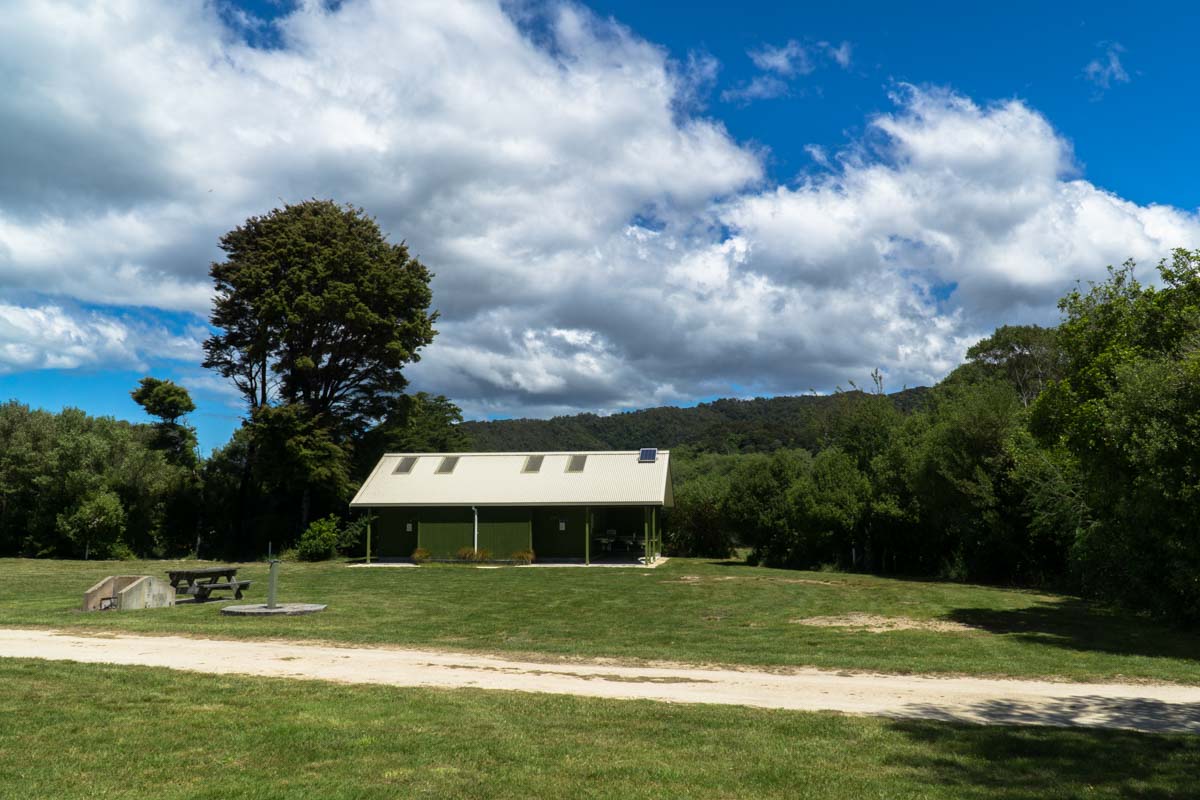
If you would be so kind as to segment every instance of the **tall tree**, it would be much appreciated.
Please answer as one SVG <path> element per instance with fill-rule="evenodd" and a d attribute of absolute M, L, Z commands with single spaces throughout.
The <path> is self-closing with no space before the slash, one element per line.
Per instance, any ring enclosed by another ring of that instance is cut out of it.
<path fill-rule="evenodd" d="M 404 366 L 419 359 L 419 350 L 433 340 L 436 312 L 431 312 L 430 272 L 400 244 L 389 243 L 376 222 L 361 209 L 313 199 L 251 218 L 219 240 L 227 259 L 210 267 L 216 290 L 211 322 L 219 330 L 205 342 L 205 364 L 233 382 L 250 409 L 250 436 L 239 493 L 240 520 L 245 520 L 253 499 L 255 474 L 263 478 L 276 506 L 288 506 L 279 493 L 289 494 L 299 512 L 296 532 L 306 527 L 313 495 L 343 490 L 350 470 L 351 442 L 404 404 Z"/>
<path fill-rule="evenodd" d="M 406 384 L 402 367 L 419 359 L 419 349 L 433 341 L 436 312 L 430 313 L 430 273 L 402 244 L 389 244 L 376 222 L 360 209 L 314 199 L 251 218 L 219 240 L 227 260 L 211 265 L 216 291 L 211 323 L 221 330 L 205 341 L 206 365 L 232 380 L 252 410 L 276 403 L 303 405 L 310 413 L 342 429 L 361 430 L 384 416 L 402 395 Z"/>
<path fill-rule="evenodd" d="M 133 400 L 143 408 L 148 415 L 159 418 L 156 424 L 156 446 L 166 452 L 173 462 L 195 468 L 197 461 L 195 453 L 196 437 L 194 429 L 180 422 L 181 418 L 195 410 L 195 405 L 187 390 L 171 381 L 147 376 L 140 380 L 138 388 L 130 393 Z"/>

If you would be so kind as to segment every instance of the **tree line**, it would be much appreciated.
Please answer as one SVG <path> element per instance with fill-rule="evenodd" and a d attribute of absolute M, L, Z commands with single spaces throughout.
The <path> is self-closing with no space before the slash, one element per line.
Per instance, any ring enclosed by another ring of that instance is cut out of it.
<path fill-rule="evenodd" d="M 676 506 L 669 522 L 669 543 L 676 553 L 728 557 L 737 545 L 750 548 L 750 560 L 774 566 L 812 569 L 822 567 L 1062 588 L 1161 615 L 1200 622 L 1200 276 L 1200 251 L 1178 250 L 1158 267 L 1161 286 L 1142 285 L 1131 262 L 1110 271 L 1107 281 L 1074 290 L 1061 300 L 1062 322 L 1056 327 L 1004 326 L 968 350 L 967 361 L 924 396 L 922 406 L 904 414 L 883 394 L 841 393 L 822 413 L 818 446 L 755 454 L 724 454 L 686 449 L 675 454 Z"/>

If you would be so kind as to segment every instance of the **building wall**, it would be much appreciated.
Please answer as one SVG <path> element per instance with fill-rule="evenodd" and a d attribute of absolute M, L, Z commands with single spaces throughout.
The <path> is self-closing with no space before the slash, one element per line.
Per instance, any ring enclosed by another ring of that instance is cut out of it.
<path fill-rule="evenodd" d="M 470 507 L 414 508 L 419 515 L 418 536 L 419 546 L 429 551 L 432 558 L 453 558 L 461 547 L 473 547 L 474 537 L 474 516 Z"/>
<path fill-rule="evenodd" d="M 516 552 L 531 549 L 531 508 L 495 507 L 480 507 L 478 511 L 479 515 L 479 547 L 490 552 L 493 558 L 502 560 L 507 559 Z"/>

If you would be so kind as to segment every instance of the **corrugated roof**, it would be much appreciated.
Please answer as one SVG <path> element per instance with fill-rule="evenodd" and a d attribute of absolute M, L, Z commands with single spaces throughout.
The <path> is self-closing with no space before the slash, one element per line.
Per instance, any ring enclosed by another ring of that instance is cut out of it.
<path fill-rule="evenodd" d="M 355 507 L 483 505 L 673 505 L 668 450 L 659 450 L 654 463 L 638 463 L 639 451 L 599 451 L 487 453 L 397 453 L 384 455 L 350 504 Z M 582 471 L 572 472 L 567 469 L 571 456 L 587 456 Z M 528 456 L 543 456 L 538 471 L 526 471 Z M 458 457 L 451 472 L 437 472 L 446 457 Z M 401 459 L 416 458 L 409 472 L 397 472 Z"/>

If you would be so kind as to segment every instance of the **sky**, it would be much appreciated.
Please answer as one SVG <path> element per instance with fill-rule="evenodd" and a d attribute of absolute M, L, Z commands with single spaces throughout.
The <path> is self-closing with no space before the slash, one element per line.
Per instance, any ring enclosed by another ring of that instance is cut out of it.
<path fill-rule="evenodd" d="M 206 452 L 226 441 L 244 412 L 233 388 L 201 367 L 217 239 L 249 216 L 317 196 L 360 206 L 432 269 L 439 335 L 406 372 L 413 389 L 448 395 L 473 419 L 616 411 L 717 398 L 833 391 L 882 370 L 887 390 L 934 383 L 959 363 L 968 346 L 1004 323 L 1056 323 L 1058 298 L 1080 281 L 1103 279 L 1106 266 L 1135 258 L 1145 281 L 1173 247 L 1200 247 L 1195 132 L 1200 126 L 1193 38 L 1200 19 L 1196 4 L 1014 3 L 964 12 L 962 3 L 550 2 L 199 0 L 9 0 L 0 29 L 0 398 L 144 421 L 128 394 L 143 374 L 176 380 L 191 390 L 199 408 L 191 418 Z"/>

